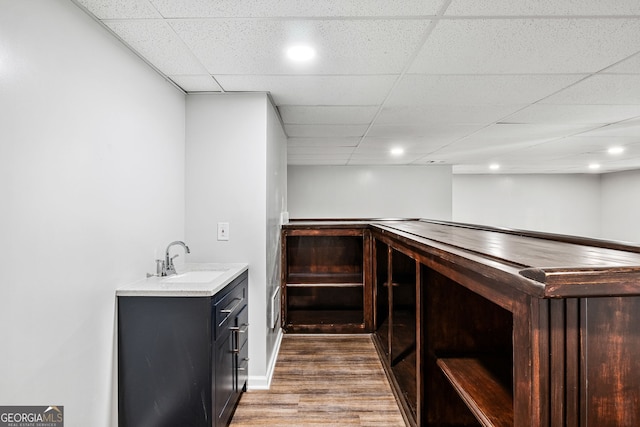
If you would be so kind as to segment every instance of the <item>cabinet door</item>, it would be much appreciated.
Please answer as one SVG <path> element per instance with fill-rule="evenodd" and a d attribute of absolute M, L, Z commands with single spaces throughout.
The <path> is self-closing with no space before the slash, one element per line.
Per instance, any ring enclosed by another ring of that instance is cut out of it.
<path fill-rule="evenodd" d="M 416 312 L 417 308 L 416 288 L 417 272 L 416 261 L 403 253 L 392 249 L 391 256 L 391 271 L 392 281 L 390 303 L 391 319 L 390 365 L 394 375 L 400 387 L 402 394 L 415 419 L 417 412 L 417 360 L 416 356 L 417 344 Z"/>
<path fill-rule="evenodd" d="M 390 248 L 385 244 L 379 241 L 375 241 L 374 250 L 376 259 L 375 266 L 376 307 L 375 312 L 375 334 L 381 347 L 381 350 L 385 357 L 385 363 L 389 363 L 390 320 L 389 311 L 389 282 L 390 284 L 389 272 Z"/>
<path fill-rule="evenodd" d="M 225 426 L 227 421 L 230 416 L 234 406 L 235 384 L 234 359 L 235 359 L 233 334 L 229 330 L 227 333 L 219 337 L 216 343 L 216 356 L 214 369 L 215 371 L 214 392 L 215 398 L 216 426 Z"/>
<path fill-rule="evenodd" d="M 158 427 L 211 427 L 210 387 L 211 333 L 207 320 L 210 316 L 211 298 L 146 297 L 118 297 L 119 425 L 125 427 L 151 426 Z"/>
<path fill-rule="evenodd" d="M 640 322 L 640 297 L 636 296 L 618 297 L 583 298 L 580 302 L 580 335 L 582 339 L 580 352 L 567 350 L 574 354 L 581 354 L 580 358 L 575 357 L 566 363 L 568 368 L 577 365 L 573 370 L 581 375 L 581 396 L 573 395 L 573 400 L 582 402 L 581 414 L 568 414 L 567 425 L 578 425 L 578 419 L 587 421 L 585 425 L 603 427 L 636 426 L 640 424 L 640 353 L 640 334 L 637 329 Z M 579 361 L 583 366 L 576 368 Z"/>

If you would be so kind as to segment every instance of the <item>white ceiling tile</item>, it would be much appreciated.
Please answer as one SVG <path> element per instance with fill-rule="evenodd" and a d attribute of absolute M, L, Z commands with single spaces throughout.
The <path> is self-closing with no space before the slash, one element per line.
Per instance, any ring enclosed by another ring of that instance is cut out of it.
<path fill-rule="evenodd" d="M 596 158 L 600 156 L 605 157 L 608 144 L 606 138 L 586 137 L 570 137 L 563 138 L 537 145 L 515 152 L 515 156 L 522 158 L 541 157 L 550 159 L 587 154 Z"/>
<path fill-rule="evenodd" d="M 416 159 L 413 163 L 413 164 L 418 165 L 450 165 L 452 164 L 448 162 L 441 159 L 436 156 L 428 155 Z"/>
<path fill-rule="evenodd" d="M 431 145 L 427 143 L 423 144 L 417 144 L 395 143 L 391 142 L 387 145 L 381 144 L 372 144 L 364 142 L 355 149 L 354 153 L 362 155 L 369 154 L 373 156 L 382 156 L 380 155 L 403 158 L 412 157 L 412 161 L 415 160 L 415 156 L 419 155 L 422 156 L 432 153 L 438 149 L 440 145 Z M 401 155 L 395 156 L 391 155 L 391 148 L 402 148 L 405 152 Z"/>
<path fill-rule="evenodd" d="M 285 131 L 289 137 L 353 137 L 362 136 L 369 125 L 302 125 L 290 124 L 285 126 Z"/>
<path fill-rule="evenodd" d="M 439 141 L 452 141 L 468 135 L 482 128 L 482 125 L 466 125 L 455 124 L 451 125 L 405 125 L 401 126 L 385 125 L 373 125 L 367 136 L 374 137 L 398 138 L 400 141 L 404 138 L 414 138 L 418 137 L 431 139 Z"/>
<path fill-rule="evenodd" d="M 627 159 L 619 161 L 615 161 L 609 162 L 604 165 L 602 169 L 608 172 L 616 172 L 628 170 L 640 170 L 640 156 L 633 159 Z M 560 173 L 564 173 L 561 170 Z"/>
<path fill-rule="evenodd" d="M 467 106 L 492 105 L 515 105 L 532 103 L 546 97 L 571 84 L 585 77 L 584 75 L 428 75 L 410 74 L 404 76 L 387 100 L 384 106 L 449 105 Z"/>
<path fill-rule="evenodd" d="M 494 74 L 523 73 L 575 73 L 596 72 L 637 52 L 640 44 L 640 19 L 465 19 L 461 20 L 440 21 L 411 66 L 410 72 L 415 73 L 445 74 L 472 73 Z"/>
<path fill-rule="evenodd" d="M 431 154 L 427 157 L 436 158 L 451 164 L 482 164 L 489 171 L 488 165 L 495 163 L 499 164 L 501 168 L 506 164 L 512 165 L 517 164 L 524 164 L 539 163 L 547 159 L 538 159 L 529 153 L 528 156 L 521 156 L 513 153 L 520 153 L 525 149 L 515 150 L 511 147 L 504 145 L 502 146 L 481 146 L 470 148 L 450 146 L 444 149 Z"/>
<path fill-rule="evenodd" d="M 171 20 L 172 27 L 198 57 L 211 74 L 384 74 L 401 72 L 416 49 L 428 25 L 427 21 L 417 20 L 297 20 L 234 19 L 203 19 L 197 20 Z M 301 65 L 293 63 L 286 58 L 285 51 L 288 46 L 301 43 L 310 44 L 316 51 L 316 57 L 309 63 Z"/>
<path fill-rule="evenodd" d="M 376 119 L 376 124 L 489 124 L 499 120 L 525 107 L 525 105 L 500 105 L 496 106 L 490 105 L 458 105 L 454 106 L 450 105 L 418 105 L 416 106 L 405 106 L 385 107 Z"/>
<path fill-rule="evenodd" d="M 447 144 L 447 141 L 423 137 L 406 138 L 388 137 L 374 137 L 368 136 L 363 139 L 359 145 L 359 148 L 374 151 L 388 151 L 393 148 L 403 148 L 408 151 L 425 152 L 431 152 Z"/>
<path fill-rule="evenodd" d="M 203 75 L 177 75 L 169 76 L 172 80 L 186 92 L 220 92 L 221 88 L 210 75 L 207 74 Z"/>
<path fill-rule="evenodd" d="M 591 130 L 584 133 L 584 135 L 593 136 L 608 136 L 633 137 L 640 138 L 640 119 L 634 119 L 623 122 L 600 127 Z"/>
<path fill-rule="evenodd" d="M 493 150 L 489 148 L 484 150 L 473 150 L 469 151 L 465 150 L 453 151 L 440 151 L 430 154 L 427 158 L 433 157 L 439 159 L 439 161 L 451 164 L 463 164 L 467 163 L 482 164 L 488 169 L 488 165 L 500 160 L 500 150 Z"/>
<path fill-rule="evenodd" d="M 502 163 L 505 159 L 514 160 L 522 164 L 529 164 L 533 161 L 541 162 L 546 158 L 552 157 L 546 153 L 543 158 L 537 157 L 531 148 L 558 141 L 565 137 L 573 135 L 581 130 L 581 127 L 559 126 L 525 125 L 495 125 L 448 145 L 434 152 L 433 156 L 454 164 L 465 163 L 472 163 L 481 161 L 485 163 L 496 162 Z"/>
<path fill-rule="evenodd" d="M 583 166 L 578 167 L 570 165 L 556 165 L 528 163 L 513 165 L 502 165 L 498 172 L 490 171 L 487 164 L 459 164 L 452 167 L 453 174 L 485 174 L 489 173 L 494 174 L 546 174 L 561 173 L 570 174 L 572 173 L 581 174 L 590 172 L 587 167 Z"/>
<path fill-rule="evenodd" d="M 508 159 L 502 164 L 507 165 L 516 166 L 523 165 L 531 167 L 531 165 L 536 165 L 540 168 L 542 166 L 546 169 L 561 171 L 565 173 L 601 173 L 606 171 L 602 166 L 604 165 L 597 156 L 585 153 L 585 154 L 578 153 L 571 155 L 561 156 L 550 158 L 542 158 L 536 161 L 530 157 L 526 159 L 522 158 L 515 159 L 515 163 L 510 163 Z M 593 163 L 597 163 L 601 165 L 600 169 L 592 170 L 588 166 Z"/>
<path fill-rule="evenodd" d="M 583 133 L 569 138 L 572 140 L 581 141 L 585 141 L 590 145 L 599 147 L 600 150 L 605 151 L 612 147 L 622 147 L 625 151 L 625 155 L 629 154 L 626 149 L 629 147 L 640 146 L 640 135 L 632 136 L 609 136 L 595 135 L 588 133 Z"/>
<path fill-rule="evenodd" d="M 105 23 L 108 27 L 119 35 L 124 41 L 166 75 L 194 75 L 207 73 L 203 66 L 196 59 L 167 23 L 161 20 L 134 20 L 132 21 L 109 21 Z"/>
<path fill-rule="evenodd" d="M 541 101 L 541 103 L 548 104 L 597 104 L 640 105 L 640 74 L 634 75 L 600 74 L 588 78 Z"/>
<path fill-rule="evenodd" d="M 339 157 L 345 157 L 349 155 L 354 152 L 354 147 L 293 147 L 289 146 L 287 150 L 287 154 L 291 156 L 317 155 Z"/>
<path fill-rule="evenodd" d="M 346 17 L 406 16 L 416 16 L 435 15 L 442 4 L 443 0 L 405 0 L 401 1 L 371 0 L 346 1 L 342 0 L 272 0 L 268 1 L 256 0 L 246 0 L 242 1 L 234 0 L 193 0 L 186 2 L 182 0 L 150 0 L 166 18 L 213 17 L 327 17 L 331 16 Z"/>
<path fill-rule="evenodd" d="M 446 15 L 463 16 L 482 16 L 555 15 L 640 15 L 640 3 L 636 0 L 618 0 L 614 1 L 592 0 L 582 0 L 578 1 L 572 0 L 494 0 L 488 1 L 466 0 L 453 0 L 451 4 L 447 9 Z"/>
<path fill-rule="evenodd" d="M 475 139 L 471 138 L 455 142 L 447 145 L 433 152 L 432 155 L 448 162 L 454 163 L 483 162 L 487 163 L 498 160 L 502 157 L 517 150 L 523 150 L 539 143 L 535 141 L 530 141 L 508 142 L 504 140 L 489 140 Z"/>
<path fill-rule="evenodd" d="M 122 0 L 118 1 L 110 0 L 73 0 L 76 1 L 99 19 L 141 19 L 162 18 L 161 14 L 146 0 Z"/>
<path fill-rule="evenodd" d="M 289 156 L 287 162 L 290 165 L 346 165 L 349 157 L 319 156 Z"/>
<path fill-rule="evenodd" d="M 456 142 L 455 145 L 451 145 L 450 148 L 455 149 L 460 149 L 478 147 L 487 147 L 492 146 L 515 150 L 524 148 L 551 140 L 575 135 L 599 127 L 599 125 L 569 124 L 518 124 L 498 123 L 484 128 Z"/>
<path fill-rule="evenodd" d="M 481 147 L 476 150 L 455 150 L 443 156 L 459 164 L 463 164 L 461 170 L 470 171 L 469 166 L 475 164 L 474 170 L 486 173 L 486 164 L 496 160 L 501 164 L 500 173 L 522 173 L 527 171 L 538 173 L 593 173 L 587 166 L 591 163 L 598 163 L 602 167 L 596 172 L 601 173 L 618 169 L 632 168 L 640 165 L 640 144 L 628 145 L 624 155 L 611 156 L 606 151 L 609 145 L 606 138 L 593 138 L 573 137 L 560 139 L 545 143 L 519 149 L 499 151 L 494 146 L 482 151 Z M 483 166 L 481 160 L 485 160 Z"/>
<path fill-rule="evenodd" d="M 499 138 L 533 138 L 537 139 L 562 137 L 570 135 L 573 135 L 593 129 L 598 126 L 579 124 L 521 124 L 499 123 L 487 127 L 475 133 L 473 137 L 484 137 L 489 140 Z"/>
<path fill-rule="evenodd" d="M 372 120 L 378 110 L 379 106 L 293 106 L 286 105 L 278 107 L 284 123 L 289 124 L 369 124 Z"/>
<path fill-rule="evenodd" d="M 398 160 L 384 158 L 376 159 L 372 159 L 364 158 L 366 159 L 356 158 L 351 158 L 347 164 L 349 166 L 366 166 L 373 165 L 377 166 L 394 165 L 402 165 L 407 164 L 403 162 L 401 164 Z"/>
<path fill-rule="evenodd" d="M 537 174 L 542 173 L 593 173 L 595 172 L 589 169 L 589 165 L 592 161 L 588 158 L 580 156 L 569 156 L 564 158 L 550 159 L 542 159 L 522 158 L 514 159 L 513 163 L 508 159 L 500 159 L 490 158 L 478 159 L 456 160 L 456 166 L 454 166 L 454 173 L 460 173 L 459 166 L 468 172 L 470 167 L 476 171 L 475 173 L 533 173 Z M 500 164 L 500 169 L 495 172 L 489 169 L 489 165 L 497 162 Z M 605 172 L 601 168 L 594 173 Z"/>
<path fill-rule="evenodd" d="M 354 147 L 358 145 L 362 137 L 336 138 L 301 138 L 291 137 L 287 139 L 288 147 Z"/>
<path fill-rule="evenodd" d="M 606 73 L 619 73 L 640 74 L 640 54 L 637 54 L 605 70 Z"/>
<path fill-rule="evenodd" d="M 420 154 L 406 154 L 400 157 L 394 157 L 387 154 L 381 154 L 377 155 L 370 153 L 354 153 L 350 158 L 348 164 L 353 165 L 403 165 L 410 164 L 424 156 Z"/>
<path fill-rule="evenodd" d="M 502 120 L 508 123 L 541 123 L 574 124 L 603 124 L 612 123 L 640 116 L 640 105 L 566 105 L 544 104 L 534 104 Z"/>
<path fill-rule="evenodd" d="M 397 77 L 392 75 L 376 76 L 260 76 L 238 75 L 215 75 L 216 79 L 226 91 L 270 91 L 277 105 L 374 105 L 379 104 L 383 101 Z"/>
<path fill-rule="evenodd" d="M 640 144 L 635 144 L 625 147 L 626 151 L 621 155 L 614 156 L 608 155 L 606 160 L 603 163 L 615 165 L 621 165 L 625 164 L 627 165 L 631 162 L 636 164 L 640 163 Z"/>

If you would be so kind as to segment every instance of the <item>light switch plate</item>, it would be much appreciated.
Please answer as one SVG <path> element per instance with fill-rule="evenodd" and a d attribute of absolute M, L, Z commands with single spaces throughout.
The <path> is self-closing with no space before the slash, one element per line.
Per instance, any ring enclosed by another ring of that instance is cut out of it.
<path fill-rule="evenodd" d="M 219 222 L 217 225 L 217 240 L 222 241 L 228 241 L 229 239 L 229 223 L 223 222 Z"/>

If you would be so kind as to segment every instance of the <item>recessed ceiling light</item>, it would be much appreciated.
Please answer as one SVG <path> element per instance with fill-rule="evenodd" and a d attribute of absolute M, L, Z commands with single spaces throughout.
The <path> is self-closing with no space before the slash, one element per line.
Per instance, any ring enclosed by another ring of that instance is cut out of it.
<path fill-rule="evenodd" d="M 496 163 L 492 163 L 494 164 L 490 164 L 489 167 L 490 170 L 498 170 L 500 169 L 500 165 Z"/>
<path fill-rule="evenodd" d="M 287 57 L 291 60 L 297 62 L 303 62 L 311 60 L 315 57 L 315 51 L 312 47 L 305 45 L 297 45 L 291 47 L 287 49 Z"/>
<path fill-rule="evenodd" d="M 597 163 L 593 163 L 589 164 L 589 169 L 593 170 L 597 170 L 600 169 L 601 165 Z"/>
<path fill-rule="evenodd" d="M 608 153 L 612 155 L 616 155 L 620 154 L 624 152 L 624 147 L 618 146 L 613 146 L 615 147 L 611 147 L 608 149 Z"/>
<path fill-rule="evenodd" d="M 404 149 L 400 147 L 396 147 L 392 149 L 391 148 L 390 153 L 394 156 L 400 156 L 404 154 Z"/>

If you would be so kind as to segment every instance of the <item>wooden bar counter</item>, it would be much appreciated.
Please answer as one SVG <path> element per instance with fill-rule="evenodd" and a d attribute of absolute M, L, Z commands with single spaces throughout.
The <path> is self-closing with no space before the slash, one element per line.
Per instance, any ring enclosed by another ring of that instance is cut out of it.
<path fill-rule="evenodd" d="M 283 327 L 286 332 L 370 332 L 409 426 L 640 426 L 640 246 L 576 237 L 427 220 L 363 220 L 359 221 L 295 221 L 283 226 Z M 308 290 L 309 283 L 328 284 Z M 308 283 L 298 278 L 316 276 Z M 301 235 L 320 240 L 295 238 Z"/>

